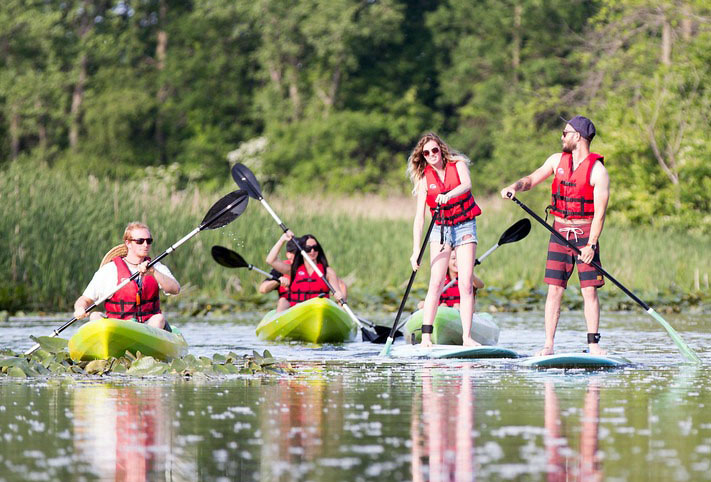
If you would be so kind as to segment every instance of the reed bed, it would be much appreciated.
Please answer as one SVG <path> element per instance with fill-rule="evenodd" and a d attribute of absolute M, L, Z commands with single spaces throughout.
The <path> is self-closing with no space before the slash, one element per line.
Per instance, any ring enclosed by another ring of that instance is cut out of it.
<path fill-rule="evenodd" d="M 141 219 L 151 227 L 155 241 L 152 252 L 155 256 L 199 225 L 210 206 L 235 186 L 226 185 L 222 192 L 209 193 L 193 188 L 179 191 L 157 178 L 122 184 L 93 178 L 75 180 L 40 169 L 31 171 L 10 168 L 0 180 L 0 253 L 0 310 L 68 311 L 90 280 L 105 252 L 120 242 L 126 223 Z M 390 199 L 379 197 L 284 199 L 269 194 L 268 199 L 285 223 L 298 234 L 314 233 L 325 248 L 330 264 L 350 284 L 352 304 L 375 298 L 386 292 L 401 296 L 410 273 L 409 258 L 412 248 L 411 219 L 415 200 L 403 197 Z M 617 227 L 613 217 L 607 224 L 601 241 L 603 266 L 627 287 L 653 299 L 658 293 L 673 291 L 709 293 L 708 280 L 711 263 L 711 241 L 699 235 L 639 227 L 634 229 Z M 210 257 L 210 247 L 217 244 L 233 249 L 251 263 L 266 270 L 265 254 L 282 233 L 258 202 L 251 201 L 246 213 L 224 228 L 202 232 L 164 260 L 184 287 L 182 295 L 166 301 L 170 304 L 200 300 L 254 300 L 262 276 L 244 269 L 230 270 L 217 265 Z M 518 243 L 502 246 L 476 270 L 489 287 L 535 290 L 541 288 L 548 232 L 534 221 L 531 235 Z M 525 214 L 512 203 L 494 199 L 482 201 L 484 213 L 478 220 L 479 255 L 496 243 L 502 232 Z M 415 296 L 423 290 L 429 272 L 425 266 L 417 279 Z M 529 206 L 542 212 L 543 203 L 530 201 Z M 607 290 L 617 290 L 609 282 Z"/>

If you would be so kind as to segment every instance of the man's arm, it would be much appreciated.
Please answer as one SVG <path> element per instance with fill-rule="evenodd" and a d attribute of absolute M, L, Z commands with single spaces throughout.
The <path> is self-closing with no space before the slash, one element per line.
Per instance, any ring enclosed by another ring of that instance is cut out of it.
<path fill-rule="evenodd" d="M 593 168 L 590 179 L 590 183 L 593 187 L 594 209 L 594 214 L 590 229 L 590 233 L 587 245 L 581 249 L 580 260 L 588 264 L 593 260 L 594 252 L 593 246 L 596 246 L 603 228 L 609 199 L 609 176 L 607 171 L 603 164 L 598 161 Z"/>
<path fill-rule="evenodd" d="M 523 178 L 501 190 L 501 194 L 503 198 L 509 198 L 514 196 L 516 192 L 527 191 L 531 189 L 543 181 L 553 173 L 560 160 L 561 154 L 559 153 L 555 153 L 548 158 L 544 163 L 544 164 L 527 176 L 523 177 Z"/>

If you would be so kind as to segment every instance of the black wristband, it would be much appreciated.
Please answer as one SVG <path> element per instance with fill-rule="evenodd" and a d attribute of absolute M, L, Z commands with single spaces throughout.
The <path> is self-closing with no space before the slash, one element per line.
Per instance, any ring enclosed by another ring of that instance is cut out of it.
<path fill-rule="evenodd" d="M 600 333 L 587 333 L 587 343 L 590 344 L 598 344 L 601 336 Z"/>
<path fill-rule="evenodd" d="M 422 328 L 422 333 L 425 334 L 432 334 L 433 332 L 433 325 L 424 325 L 423 323 Z"/>

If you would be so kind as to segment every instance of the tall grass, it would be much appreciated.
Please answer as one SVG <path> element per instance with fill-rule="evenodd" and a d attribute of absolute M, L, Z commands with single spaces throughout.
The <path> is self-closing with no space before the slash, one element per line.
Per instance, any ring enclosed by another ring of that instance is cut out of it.
<path fill-rule="evenodd" d="M 151 254 L 157 255 L 197 226 L 212 204 L 234 186 L 214 195 L 191 189 L 176 192 L 171 185 L 158 178 L 127 184 L 95 179 L 72 179 L 37 169 L 31 172 L 11 167 L 0 180 L 0 309 L 68 310 L 87 285 L 105 252 L 120 242 L 125 225 L 134 219 L 148 222 L 155 240 Z M 387 290 L 401 294 L 410 273 L 412 199 L 352 198 L 279 199 L 269 195 L 268 200 L 289 227 L 298 234 L 314 233 L 325 248 L 331 266 L 350 283 L 352 304 Z M 703 237 L 682 232 L 619 228 L 610 220 L 601 238 L 603 266 L 627 287 L 650 295 L 671 289 L 693 291 L 697 279 L 701 279 L 700 290 L 710 292 L 704 281 L 711 270 L 711 242 Z M 244 214 L 226 227 L 201 233 L 164 260 L 184 287 L 181 295 L 167 302 L 254 298 L 261 276 L 245 269 L 229 270 L 218 265 L 210 258 L 210 246 L 220 244 L 239 252 L 249 262 L 266 270 L 265 255 L 282 232 L 259 204 L 252 201 Z M 489 286 L 534 288 L 541 286 L 549 233 L 534 221 L 531 235 L 518 243 L 502 246 L 476 270 Z M 478 219 L 479 255 L 496 243 L 503 230 L 525 214 L 512 203 L 493 200 L 483 202 L 484 214 Z M 419 289 L 425 285 L 429 271 L 425 265 L 417 280 Z M 529 202 L 530 207 L 539 209 L 539 202 Z"/>

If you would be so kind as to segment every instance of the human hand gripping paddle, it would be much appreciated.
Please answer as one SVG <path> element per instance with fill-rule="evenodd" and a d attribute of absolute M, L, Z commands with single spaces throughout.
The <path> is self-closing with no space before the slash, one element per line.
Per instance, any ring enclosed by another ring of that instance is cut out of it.
<path fill-rule="evenodd" d="M 203 230 L 208 229 L 218 229 L 230 223 L 244 212 L 247 206 L 249 197 L 247 193 L 241 190 L 237 190 L 228 194 L 216 202 L 207 213 L 201 224 L 188 234 L 171 246 L 161 254 L 149 262 L 145 270 L 147 270 L 164 258 L 176 250 L 180 246 Z M 86 308 L 85 313 L 88 313 L 94 309 L 140 275 L 137 271 L 130 278 L 126 279 L 114 288 L 112 292 L 107 295 Z M 53 332 L 51 336 L 56 337 L 79 318 L 74 317 Z M 40 344 L 35 344 L 32 348 L 25 352 L 25 355 L 30 355 L 40 348 Z"/>
<path fill-rule="evenodd" d="M 628 289 L 608 273 L 596 262 L 593 261 L 590 264 L 637 303 L 651 316 L 663 326 L 686 359 L 691 362 L 699 364 L 701 361 L 697 354 L 685 343 L 681 337 L 665 319 Z M 509 198 L 521 207 L 525 211 L 553 234 L 561 241 L 579 255 L 582 254 L 580 250 L 554 229 L 526 205 L 515 197 L 509 194 Z"/>
<path fill-rule="evenodd" d="M 285 233 L 289 230 L 287 227 L 277 215 L 263 197 L 259 183 L 253 173 L 247 167 L 240 163 L 236 163 L 232 169 L 232 174 L 233 178 L 239 187 L 247 192 L 249 196 L 259 201 Z M 345 300 L 341 300 L 340 304 L 352 320 L 360 327 L 364 341 L 368 341 L 375 342 L 379 335 L 376 329 L 381 327 L 377 327 L 372 323 L 357 317 L 350 308 Z M 295 238 L 292 239 L 304 259 L 327 286 L 332 293 L 336 293 L 335 289 L 327 279 L 324 273 L 319 270 L 315 262 L 309 257 Z"/>

